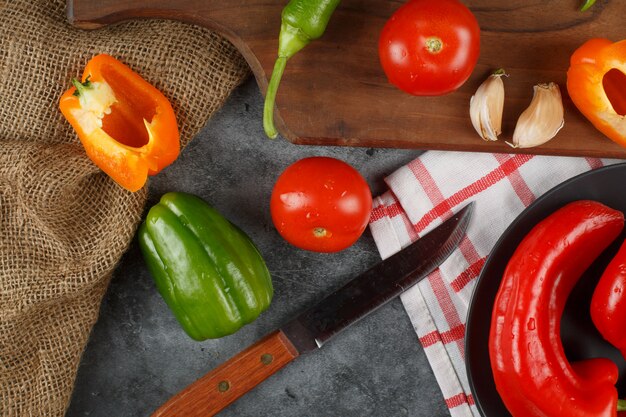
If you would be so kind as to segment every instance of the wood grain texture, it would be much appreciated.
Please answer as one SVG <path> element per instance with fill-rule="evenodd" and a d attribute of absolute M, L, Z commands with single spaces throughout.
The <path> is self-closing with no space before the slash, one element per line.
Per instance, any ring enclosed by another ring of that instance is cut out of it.
<path fill-rule="evenodd" d="M 626 151 L 599 133 L 577 110 L 567 95 L 565 84 L 569 58 L 574 50 L 591 37 L 605 37 L 615 41 L 626 38 L 623 17 L 626 13 L 626 2 L 614 0 L 599 1 L 589 12 L 578 12 L 579 0 L 510 0 L 465 0 L 481 25 L 481 56 L 472 77 L 457 92 L 441 97 L 414 97 L 401 92 L 388 83 L 378 61 L 377 45 L 378 35 L 387 19 L 404 2 L 396 0 L 344 0 L 334 14 L 323 37 L 312 43 L 289 61 L 277 97 L 276 125 L 284 137 L 298 144 L 335 145 L 526 153 L 626 158 Z M 68 0 L 68 17 L 73 24 L 87 29 L 134 18 L 171 18 L 206 26 L 223 34 L 239 49 L 251 66 L 261 90 L 265 92 L 276 54 L 281 11 L 287 0 L 98 0 Z M 504 67 L 511 76 L 505 80 L 506 95 L 502 138 L 510 140 L 518 116 L 530 103 L 534 84 L 553 81 L 560 85 L 566 111 L 564 128 L 555 139 L 540 147 L 524 150 L 514 150 L 501 141 L 483 142 L 472 128 L 468 113 L 470 97 L 492 70 Z"/>
<path fill-rule="evenodd" d="M 204 376 L 173 397 L 152 414 L 153 417 L 206 417 L 213 416 L 290 362 L 298 356 L 298 352 L 282 332 L 278 330 L 270 334 Z"/>

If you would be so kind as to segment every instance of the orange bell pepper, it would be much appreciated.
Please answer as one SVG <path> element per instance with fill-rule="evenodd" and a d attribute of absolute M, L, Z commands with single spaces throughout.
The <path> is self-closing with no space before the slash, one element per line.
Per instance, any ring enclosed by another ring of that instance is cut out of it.
<path fill-rule="evenodd" d="M 162 93 L 121 62 L 108 55 L 101 54 L 92 58 L 85 68 L 81 81 L 73 80 L 74 86 L 62 95 L 59 105 L 61 112 L 74 128 L 90 159 L 121 186 L 130 191 L 136 191 L 143 187 L 147 180 L 147 176 L 156 174 L 176 159 L 180 151 L 179 134 L 175 115 L 170 103 Z"/>
<path fill-rule="evenodd" d="M 567 89 L 572 100 L 576 106 L 595 127 L 611 139 L 621 145 L 626 147 L 626 40 L 614 43 L 606 39 L 591 39 L 574 52 L 571 58 L 570 67 L 567 74 Z"/>

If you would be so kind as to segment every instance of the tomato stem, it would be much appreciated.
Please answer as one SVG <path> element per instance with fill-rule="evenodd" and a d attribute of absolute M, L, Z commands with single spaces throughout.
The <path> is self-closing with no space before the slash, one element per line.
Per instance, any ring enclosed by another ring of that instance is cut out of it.
<path fill-rule="evenodd" d="M 426 39 L 425 45 L 427 50 L 431 53 L 434 54 L 438 54 L 443 48 L 443 42 L 440 38 L 436 37 L 433 36 Z"/>
<path fill-rule="evenodd" d="M 313 229 L 313 235 L 317 238 L 330 237 L 330 232 L 328 232 L 325 228 L 321 227 L 317 227 Z"/>

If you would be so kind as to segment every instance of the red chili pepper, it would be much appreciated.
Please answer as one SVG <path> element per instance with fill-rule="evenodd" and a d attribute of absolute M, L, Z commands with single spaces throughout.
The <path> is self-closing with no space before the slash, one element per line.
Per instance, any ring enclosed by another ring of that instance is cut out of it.
<path fill-rule="evenodd" d="M 597 329 L 606 340 L 621 351 L 622 355 L 626 358 L 626 334 L 624 330 L 626 325 L 626 242 L 624 242 L 617 253 L 606 268 L 595 289 L 592 298 L 590 311 L 592 319 Z M 626 400 L 618 400 L 618 417 L 626 416 Z"/>
<path fill-rule="evenodd" d="M 497 390 L 507 408 L 514 417 L 574 417 L 617 416 L 617 391 L 615 387 L 619 370 L 612 361 L 603 358 L 591 359 L 572 364 L 566 358 L 560 337 L 561 316 L 568 296 L 578 279 L 597 257 L 620 233 L 624 225 L 624 217 L 622 213 L 592 201 L 579 201 L 566 205 L 535 226 L 518 247 L 507 265 L 495 303 L 492 317 L 489 347 L 492 369 Z"/>
<path fill-rule="evenodd" d="M 625 357 L 626 355 L 626 253 L 626 243 L 624 243 L 607 267 L 599 281 L 596 287 L 592 298 L 590 311 L 592 319 L 596 327 L 605 339 L 620 350 Z"/>

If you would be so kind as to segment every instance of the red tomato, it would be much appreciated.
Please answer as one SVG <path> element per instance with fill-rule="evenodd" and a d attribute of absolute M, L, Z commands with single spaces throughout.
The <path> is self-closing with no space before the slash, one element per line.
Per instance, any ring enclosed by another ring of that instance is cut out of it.
<path fill-rule="evenodd" d="M 410 0 L 394 13 L 383 28 L 379 41 L 379 56 L 384 71 L 390 82 L 402 90 L 414 95 L 442 95 L 456 90 L 469 78 L 477 62 L 479 54 L 480 29 L 475 17 L 466 6 L 456 0 Z"/>
<path fill-rule="evenodd" d="M 330 157 L 310 157 L 298 161 L 288 167 L 280 176 L 275 184 L 271 198 L 270 206 L 273 222 L 281 236 L 290 243 L 299 248 L 319 252 L 336 252 L 344 249 L 356 242 L 367 226 L 372 206 L 372 199 L 369 186 L 359 172 L 345 162 Z"/>

